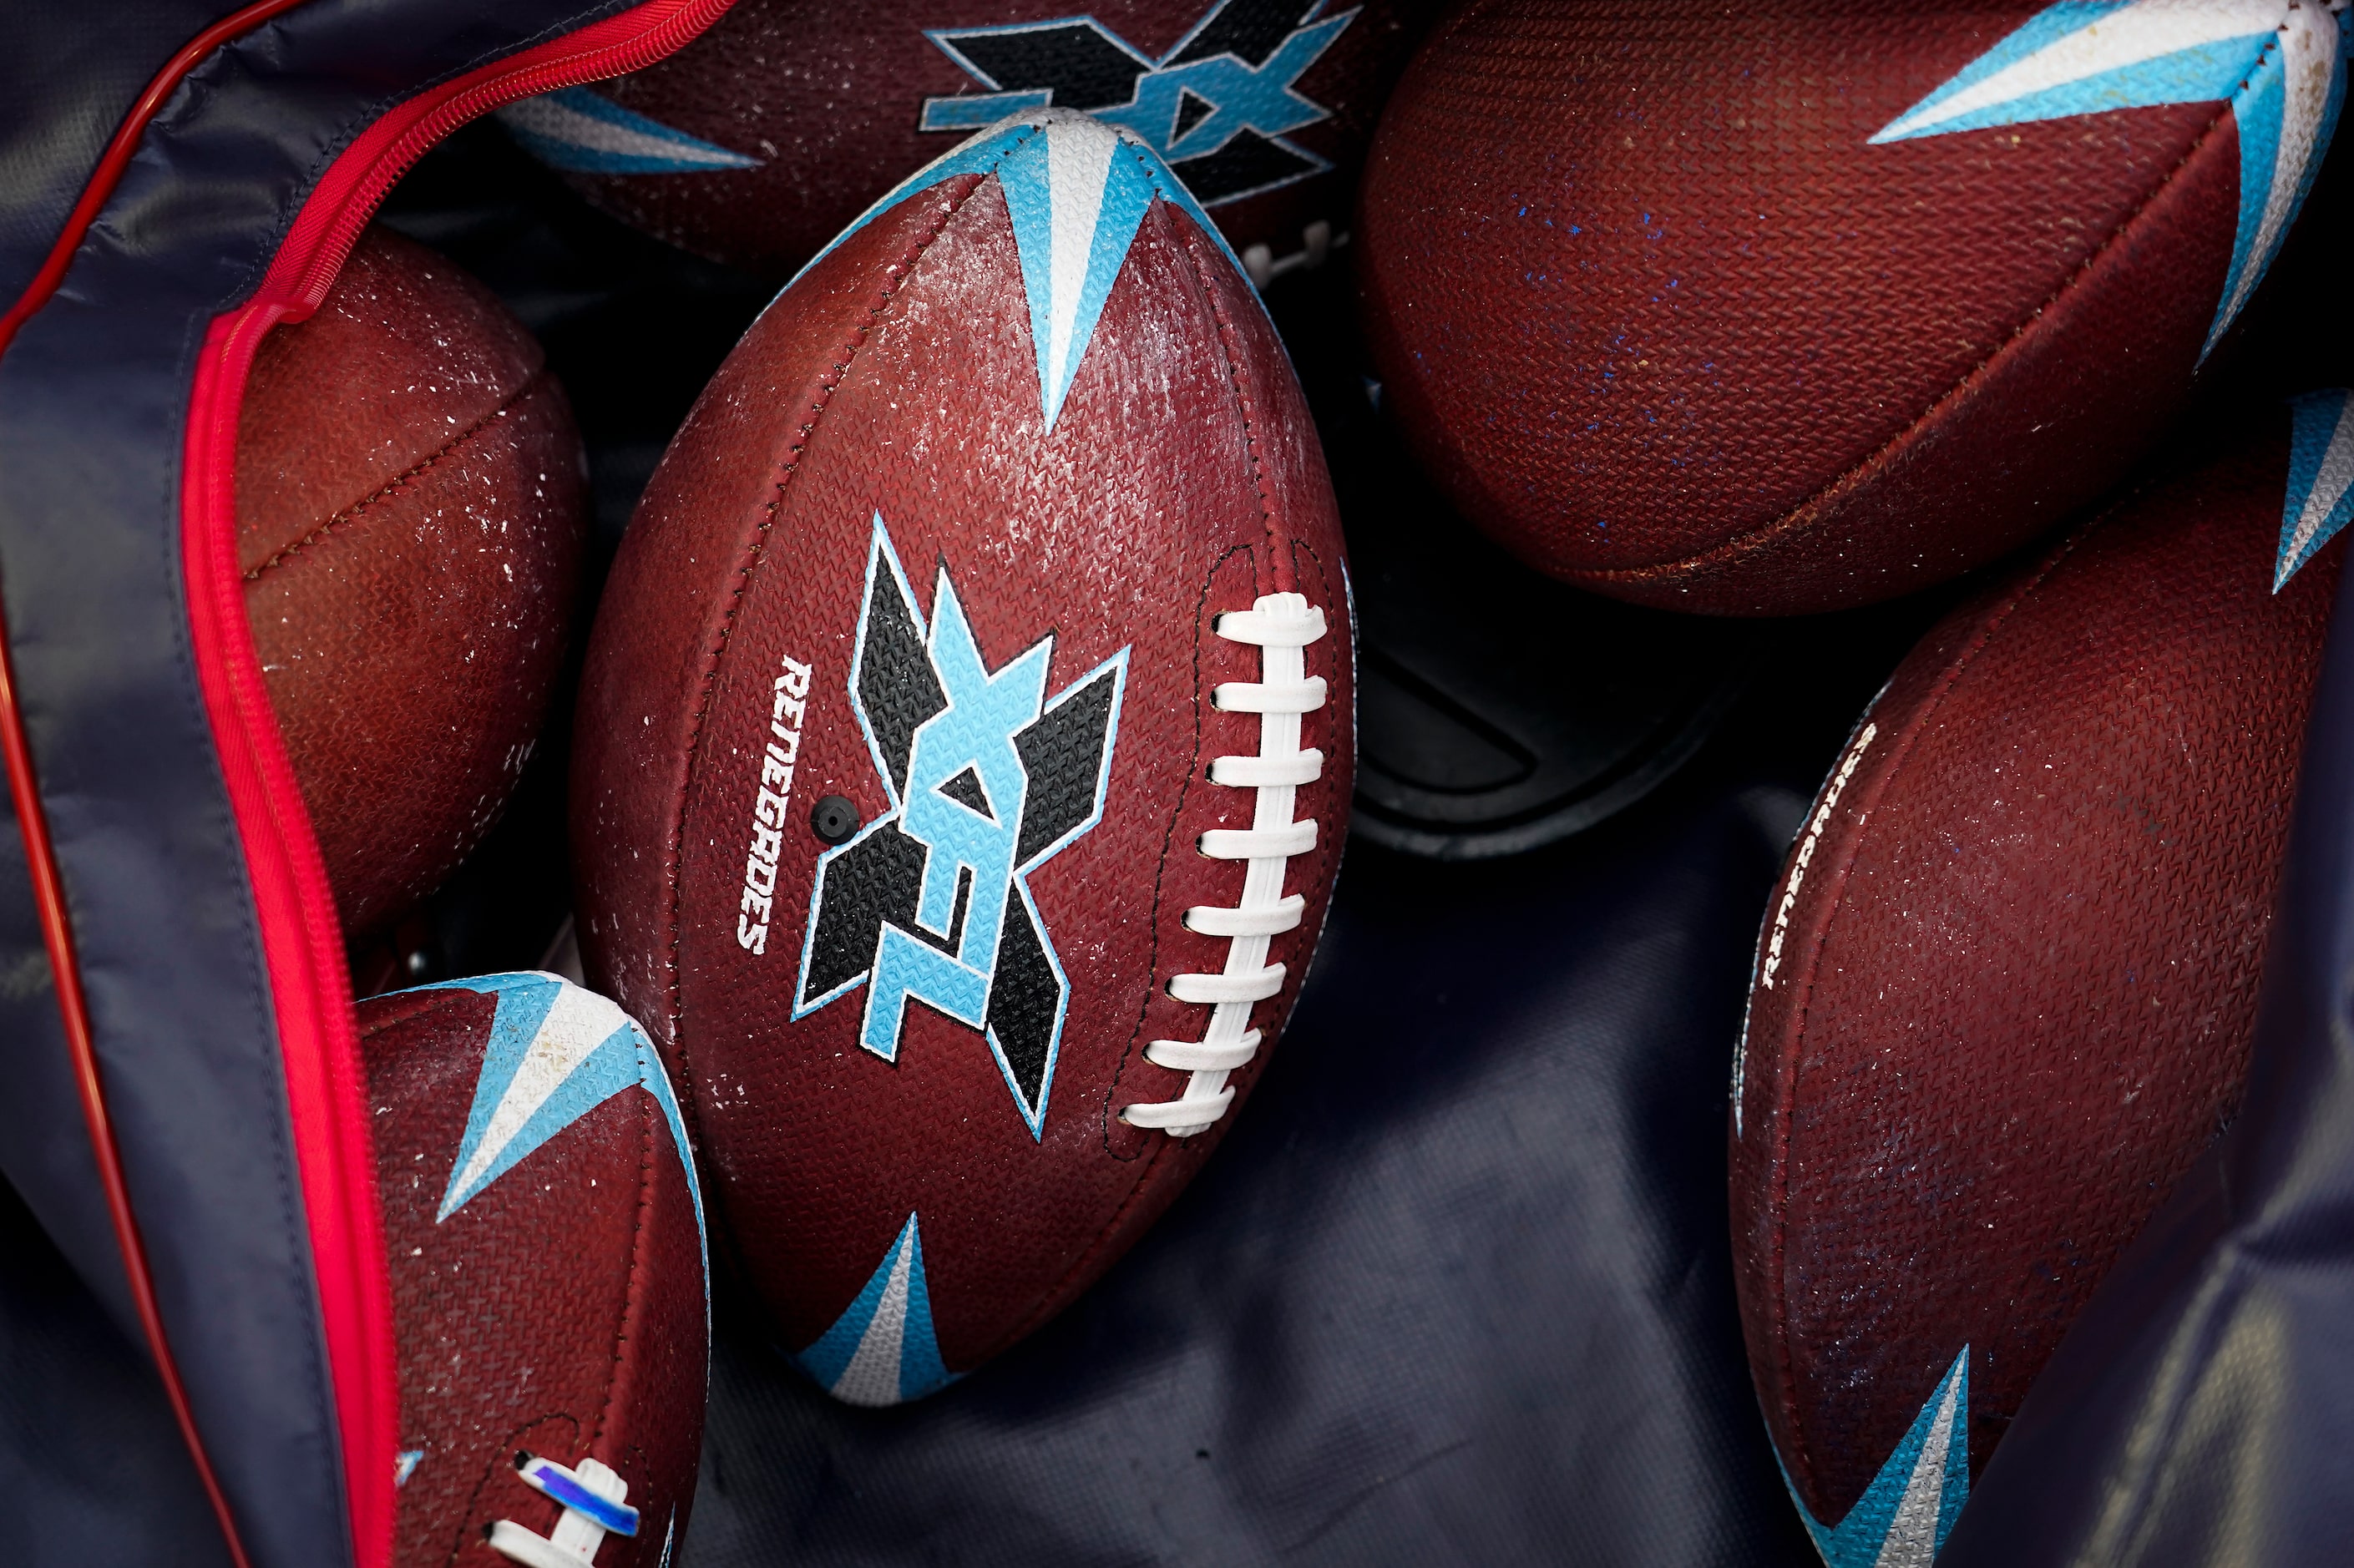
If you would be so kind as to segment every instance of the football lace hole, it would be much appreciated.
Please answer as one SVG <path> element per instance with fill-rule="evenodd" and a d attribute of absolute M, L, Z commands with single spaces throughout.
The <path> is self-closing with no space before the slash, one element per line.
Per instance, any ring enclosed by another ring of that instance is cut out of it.
<path fill-rule="evenodd" d="M 829 795 L 818 800 L 812 810 L 811 819 L 811 831 L 820 841 L 829 845 L 838 845 L 849 840 L 861 825 L 858 810 L 847 798 L 838 795 Z"/>

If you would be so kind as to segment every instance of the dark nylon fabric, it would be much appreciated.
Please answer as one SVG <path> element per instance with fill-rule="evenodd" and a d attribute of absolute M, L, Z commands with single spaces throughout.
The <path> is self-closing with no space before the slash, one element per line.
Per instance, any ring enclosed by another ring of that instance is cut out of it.
<path fill-rule="evenodd" d="M 1940 1555 L 1940 1568 L 2032 1568 L 2035 1564 L 2154 1564 L 2253 1568 L 2343 1561 L 2354 1423 L 2354 1357 L 2347 1351 L 2354 1308 L 2354 576 L 2345 580 L 2307 746 L 2243 1107 L 2232 1128 L 2190 1174 L 2094 1297 L 2031 1390 Z"/>
<path fill-rule="evenodd" d="M 1046 1330 L 954 1387 L 910 1407 L 862 1412 L 829 1401 L 765 1346 L 757 1322 L 723 1317 L 703 1486 L 684 1561 L 693 1568 L 904 1563 L 1804 1565 L 1815 1562 L 1775 1469 L 1740 1347 L 1726 1236 L 1723 1139 L 1727 1075 L 1763 899 L 1820 768 L 1876 672 L 1861 669 L 1862 689 L 1825 694 L 1823 723 L 1758 705 L 1711 768 L 1584 839 L 1506 862 L 1437 866 L 1354 843 L 1300 1008 L 1238 1124 L 1194 1184 L 1127 1259 Z M 1776 761 L 1769 721 L 1796 719 L 1798 760 Z"/>
<path fill-rule="evenodd" d="M 90 8 L 59 4 L 23 4 L 6 11 L 6 48 L 0 51 L 0 311 L 13 304 L 42 263 L 109 140 L 153 77 L 188 39 L 239 7 L 237 0 L 140 0 L 105 6 L 105 26 L 94 26 Z"/>
<path fill-rule="evenodd" d="M 248 885 L 189 655 L 179 558 L 179 461 L 192 366 L 208 322 L 254 288 L 303 196 L 337 152 L 399 100 L 429 85 L 625 7 L 555 0 L 389 0 L 308 5 L 215 55 L 166 103 L 56 300 L 27 324 L 0 366 L 0 575 L 23 708 L 70 902 L 110 1104 L 172 1345 L 209 1452 L 256 1564 L 311 1567 L 346 1560 L 340 1453 L 270 1009 Z M 126 1320 L 88 1160 L 73 1160 L 57 1129 L 80 1125 L 52 999 L 36 979 L 0 996 L 0 1067 L 10 1088 L 0 1124 L 0 1170 Z M 19 871 L 0 931 L 18 969 L 36 951 Z M 96 38 L 118 26 L 111 5 L 73 13 Z"/>
<path fill-rule="evenodd" d="M 0 118 L 0 311 L 10 307 L 37 273 L 112 134 L 143 90 L 184 42 L 236 7 L 220 0 L 194 4 L 153 0 L 111 8 L 104 28 L 79 7 L 30 5 L 9 16 L 9 47 L 0 53 L 0 100 L 10 107 Z M 16 1093 L 0 1097 L 0 1170 L 23 1172 L 28 1186 L 48 1195 L 53 1234 L 121 1327 L 136 1336 L 135 1320 L 80 1118 L 51 1118 L 46 1107 L 73 1099 L 69 1064 L 61 1052 L 30 1049 L 5 1056 Z M 11 821 L 0 821 L 0 1042 L 53 1039 L 56 1004 L 47 957 L 23 866 L 21 841 Z M 0 800 L 0 819 L 13 819 L 8 801 Z"/>
<path fill-rule="evenodd" d="M 12 1191 L 0 1185 L 0 1562 L 21 1565 L 104 1564 L 111 1568 L 215 1568 L 228 1562 L 192 1464 L 144 1350 L 118 1332 Z"/>
<path fill-rule="evenodd" d="M 8 1089 L 0 1095 L 0 1177 L 41 1198 L 38 1212 L 56 1244 L 119 1331 L 143 1344 L 86 1129 L 70 1059 L 64 1049 L 53 979 L 27 874 L 23 843 L 11 807 L 0 810 L 0 1067 Z"/>

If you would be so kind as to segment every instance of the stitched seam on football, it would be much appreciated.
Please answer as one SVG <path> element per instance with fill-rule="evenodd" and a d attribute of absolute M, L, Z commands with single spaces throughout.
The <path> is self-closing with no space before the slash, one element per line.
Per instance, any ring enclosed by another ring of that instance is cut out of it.
<path fill-rule="evenodd" d="M 310 547 L 323 541 L 380 503 L 408 491 L 427 472 L 471 444 L 553 378 L 545 368 L 535 372 L 507 399 L 431 453 L 387 481 L 362 499 L 333 515 L 302 536 L 284 546 L 255 567 L 242 574 L 242 581 L 250 584 Z"/>
<path fill-rule="evenodd" d="M 702 673 L 696 705 L 684 736 L 688 765 L 672 814 L 663 878 L 670 893 L 666 914 L 670 1032 L 691 1105 L 694 1100 L 694 1068 L 680 1026 L 684 1021 L 680 972 L 680 951 L 684 894 L 680 868 L 685 839 L 685 819 L 694 791 L 701 736 L 743 599 L 804 453 L 832 400 L 885 310 L 910 279 L 918 261 L 988 177 L 984 175 L 950 200 L 937 219 L 895 262 L 840 355 L 821 381 L 813 405 L 783 453 L 782 471 L 744 553 Z"/>
<path fill-rule="evenodd" d="M 1245 450 L 1259 501 L 1267 548 L 1278 592 L 1294 589 L 1289 561 L 1278 547 L 1290 534 L 1279 522 L 1259 448 L 1254 401 L 1246 388 L 1236 349 L 1235 330 L 1195 248 L 1206 239 L 1189 217 L 1174 249 L 1193 275 L 1218 330 L 1217 351 L 1243 426 Z M 1129 1192 L 1070 1266 L 1039 1299 L 1033 1310 L 997 1348 L 1017 1341 L 1058 1310 L 1075 1281 L 1088 1273 L 1132 1210 L 1146 1195 L 1159 1165 L 1180 1141 L 1164 1135 L 1138 1168 Z M 1169 983 L 1160 971 L 1161 880 L 1157 875 L 1153 913 L 1153 969 L 1144 1005 L 1149 1009 L 1152 993 Z M 1180 811 L 1190 791 L 1191 776 L 1200 770 L 1201 726 L 1200 626 L 1197 622 L 1194 705 L 1196 715 L 1194 757 L 1188 763 L 1189 789 L 1180 797 Z M 1105 1102 L 1107 1110 L 1124 1076 L 1129 1059 L 1125 1054 Z M 1163 864 L 1173 843 L 1176 817 L 1172 816 L 1171 840 L 1164 844 Z M 1271 1049 L 1272 1029 L 1262 1037 L 1262 1049 Z M 1164 197 L 1164 209 L 1173 216 L 1178 208 Z M 1214 1012 L 1205 1004 L 1197 1004 L 1197 1012 Z M 1175 1074 L 1190 1084 L 1191 1073 Z M 1256 1066 L 1263 1057 L 1256 1057 L 1248 1066 Z"/>
<path fill-rule="evenodd" d="M 1777 544 L 1785 535 L 1804 530 L 1826 509 L 1861 487 L 1899 453 L 1914 443 L 1953 407 L 1973 396 L 2001 363 L 2023 355 L 2043 318 L 2130 235 L 2151 207 L 2173 189 L 2177 178 L 2209 145 L 2246 91 L 2245 78 L 2164 178 L 2157 182 L 2111 233 L 2014 327 L 2009 335 L 1909 424 L 1787 513 L 1699 553 L 1632 567 L 1582 569 L 1568 574 L 1573 580 L 1595 584 L 1661 582 L 1698 575 Z M 2260 51 L 2258 66 L 2268 57 Z M 2278 48 L 2277 38 L 2266 50 Z"/>
<path fill-rule="evenodd" d="M 654 1110 L 652 1094 L 643 1092 L 642 1084 L 639 1098 L 640 1150 L 636 1213 L 633 1220 L 626 1285 L 620 1319 L 615 1326 L 612 1352 L 604 1397 L 585 1452 L 593 1456 L 609 1433 L 625 1394 L 633 1391 L 636 1380 L 623 1378 L 623 1364 L 642 1329 L 649 1287 L 649 1223 L 656 1195 L 655 1163 L 658 1159 L 656 1128 L 662 1118 Z M 618 1446 L 610 1452 L 621 1458 Z"/>
<path fill-rule="evenodd" d="M 380 1002 L 387 998 L 412 995 L 418 998 L 416 1004 L 409 1010 L 381 1017 L 356 1030 L 356 1038 L 362 1041 L 369 1040 L 387 1030 L 401 1027 L 458 1000 L 464 992 L 459 989 L 443 988 L 431 991 L 398 991 L 379 993 L 375 996 L 355 1000 L 352 1004 L 355 1015 L 361 1001 Z"/>
<path fill-rule="evenodd" d="M 1180 254 L 1194 278 L 1218 330 L 1218 353 L 1242 422 L 1245 450 L 1260 506 L 1277 592 L 1294 590 L 1290 563 L 1278 548 L 1288 534 L 1278 519 L 1266 469 L 1259 451 L 1259 423 L 1255 415 L 1256 403 L 1240 365 L 1234 326 L 1195 249 L 1205 239 L 1188 217 L 1179 248 Z M 1163 202 L 1173 224 L 1176 209 L 1172 204 Z"/>
<path fill-rule="evenodd" d="M 1773 1252 L 1767 1275 L 1777 1286 L 1771 1336 L 1785 1405 L 1797 1386 L 1787 1315 L 1778 1305 L 1790 1298 L 1791 1282 L 1787 1274 L 1787 1194 L 1790 1142 L 1815 977 L 1843 906 L 1842 895 L 1860 856 L 1879 803 L 1888 796 L 1916 744 L 1972 664 L 1990 644 L 2019 606 L 2056 571 L 2080 542 L 2117 510 L 2113 506 L 2071 535 L 2027 577 L 1989 607 L 1980 623 L 1892 745 L 1877 775 L 1850 807 L 1856 826 L 1842 844 L 1834 873 L 1822 885 L 1822 924 L 1805 949 L 1803 966 L 1792 964 L 1792 984 L 1798 988 L 1783 1032 L 1789 1060 L 1774 1107 L 1769 1197 Z M 1794 1415 L 1788 1423 L 1793 1440 L 1801 1446 L 1796 1458 L 1820 1497 L 1821 1484 Z"/>

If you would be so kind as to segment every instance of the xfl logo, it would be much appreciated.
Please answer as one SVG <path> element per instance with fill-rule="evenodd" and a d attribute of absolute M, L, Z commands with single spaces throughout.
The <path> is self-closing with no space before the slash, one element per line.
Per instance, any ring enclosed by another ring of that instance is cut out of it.
<path fill-rule="evenodd" d="M 1287 141 L 1286 134 L 1328 118 L 1331 111 L 1297 92 L 1295 85 L 1355 17 L 1356 10 L 1320 17 L 1326 0 L 1220 0 L 1181 41 L 1159 60 L 1145 56 L 1089 16 L 981 28 L 928 30 L 928 36 L 989 93 L 927 99 L 919 123 L 924 131 L 970 132 L 1014 113 L 1051 107 L 1082 110 L 1136 132 L 1172 167 L 1201 203 L 1209 207 L 1280 186 L 1321 172 L 1330 162 Z"/>
<path fill-rule="evenodd" d="M 1046 683 L 1055 640 L 1051 631 L 995 672 L 985 667 L 960 599 L 944 566 L 937 575 L 928 629 L 879 515 L 875 515 L 849 694 L 892 807 L 854 838 L 820 856 L 793 1015 L 797 1020 L 864 985 L 860 1044 L 886 1060 L 896 1060 L 908 1003 L 918 1001 L 982 1033 L 1034 1138 L 1041 1134 L 1068 996 L 1067 982 L 1027 882 L 1028 874 L 1101 820 L 1129 654 L 1126 649 L 1047 700 Z"/>

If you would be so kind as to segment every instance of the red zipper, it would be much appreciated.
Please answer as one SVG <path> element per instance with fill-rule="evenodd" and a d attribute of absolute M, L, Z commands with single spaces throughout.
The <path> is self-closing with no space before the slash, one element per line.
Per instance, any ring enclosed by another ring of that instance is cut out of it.
<path fill-rule="evenodd" d="M 339 1434 L 355 1568 L 388 1568 L 392 1553 L 398 1412 L 397 1352 L 365 1096 L 342 938 L 323 866 L 263 684 L 235 558 L 235 449 L 239 410 L 254 351 L 270 326 L 314 310 L 386 192 L 426 150 L 460 125 L 504 102 L 641 69 L 682 47 L 713 24 L 733 0 L 655 0 L 429 90 L 376 121 L 320 178 L 252 299 L 213 321 L 195 372 L 183 457 L 183 556 L 195 664 L 247 864 L 271 990 Z M 0 625 L 0 740 L 89 1128 L 133 1297 L 169 1397 L 238 1568 L 250 1562 L 202 1441 L 166 1337 L 108 1114 L 65 902 Z M 0 354 L 21 324 L 51 298 L 137 147 L 146 123 L 190 70 L 220 47 L 291 8 L 300 0 L 260 0 L 190 40 L 158 74 L 116 133 L 38 275 L 0 322 Z"/>
<path fill-rule="evenodd" d="M 285 319 L 301 320 L 320 303 L 363 228 L 394 183 L 429 149 L 463 124 L 507 102 L 643 69 L 668 56 L 709 27 L 735 0 L 653 0 L 613 18 L 502 63 L 495 75 L 482 72 L 448 86 L 429 100 L 411 101 L 370 129 L 334 166 L 299 215 L 255 302 L 281 299 L 298 307 Z M 346 163 L 363 159 L 366 164 L 348 193 L 330 200 L 328 189 Z M 599 35 L 624 31 L 623 23 L 639 31 L 620 41 L 602 42 Z M 289 257 L 308 257 L 290 271 Z M 430 102 L 421 114 L 410 111 Z"/>
<path fill-rule="evenodd" d="M 657 0 L 409 100 L 374 124 L 325 172 L 296 218 L 254 298 L 214 321 L 197 364 L 184 469 L 184 559 L 197 670 L 246 854 L 271 984 L 333 1379 L 344 1427 L 345 1485 L 359 1568 L 390 1563 L 398 1410 L 397 1357 L 369 1128 L 342 938 L 325 871 L 276 726 L 245 611 L 235 553 L 234 469 L 239 413 L 253 354 L 270 326 L 315 310 L 384 194 L 427 149 L 463 122 L 505 102 L 642 67 L 684 45 L 716 19 L 730 0 Z"/>

